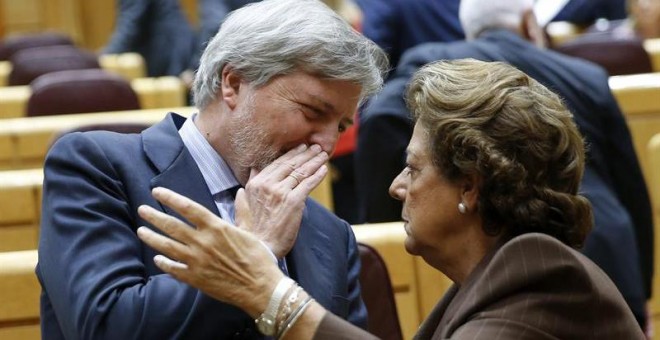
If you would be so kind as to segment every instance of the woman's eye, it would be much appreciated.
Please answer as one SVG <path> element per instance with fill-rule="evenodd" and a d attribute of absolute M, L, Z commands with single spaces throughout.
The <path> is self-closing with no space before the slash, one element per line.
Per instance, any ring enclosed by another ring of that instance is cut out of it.
<path fill-rule="evenodd" d="M 405 172 L 406 170 L 406 175 L 412 175 L 418 170 L 409 165 L 406 165 Z"/>

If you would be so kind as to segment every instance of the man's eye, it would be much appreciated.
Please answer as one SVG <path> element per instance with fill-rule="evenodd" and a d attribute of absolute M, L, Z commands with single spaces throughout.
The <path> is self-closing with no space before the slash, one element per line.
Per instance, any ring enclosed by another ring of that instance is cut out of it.
<path fill-rule="evenodd" d="M 339 124 L 338 129 L 339 133 L 342 133 L 346 131 L 347 130 L 347 126 L 344 124 Z"/>

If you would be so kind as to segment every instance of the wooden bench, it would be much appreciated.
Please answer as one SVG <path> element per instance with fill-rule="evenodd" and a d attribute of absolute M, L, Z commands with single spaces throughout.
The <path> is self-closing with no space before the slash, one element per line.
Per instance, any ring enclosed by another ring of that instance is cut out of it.
<path fill-rule="evenodd" d="M 545 30 L 551 41 L 552 45 L 559 45 L 566 42 L 570 41 L 578 37 L 583 34 L 584 28 L 572 23 L 565 21 L 558 21 L 554 22 L 547 23 Z"/>
<path fill-rule="evenodd" d="M 420 257 L 412 256 L 406 252 L 404 244 L 406 236 L 402 222 L 392 222 L 357 225 L 353 226 L 357 241 L 370 245 L 376 249 L 383 258 L 387 266 L 395 295 L 398 313 L 404 339 L 411 339 L 416 332 L 421 322 L 425 319 L 447 289 L 452 283 L 447 277 L 423 261 Z"/>
<path fill-rule="evenodd" d="M 187 117 L 197 110 L 193 107 L 171 107 L 159 109 L 127 111 L 120 111 L 101 113 L 79 114 L 21 118 L 0 120 L 0 170 L 24 169 L 42 167 L 46 153 L 54 136 L 61 132 L 81 125 L 111 123 L 134 123 L 153 124 L 163 119 L 168 111 L 174 111 Z"/>
<path fill-rule="evenodd" d="M 651 137 L 655 134 L 660 132 L 660 73 L 649 73 L 636 75 L 616 76 L 610 77 L 609 83 L 613 93 L 626 119 L 629 128 L 631 132 L 636 153 L 639 158 L 640 165 L 647 181 L 649 180 L 649 163 L 646 149 Z"/>
<path fill-rule="evenodd" d="M 647 146 L 647 157 L 649 165 L 649 174 L 647 182 L 652 200 L 653 211 L 654 215 L 654 226 L 660 226 L 660 133 L 656 133 L 650 140 Z M 660 328 L 660 297 L 658 293 L 660 290 L 660 251 L 658 250 L 660 246 L 660 232 L 656 229 L 654 236 L 654 241 L 656 249 L 654 258 L 655 260 L 653 286 L 653 297 L 651 301 L 651 319 L 656 330 Z"/>
<path fill-rule="evenodd" d="M 653 39 L 646 39 L 644 42 L 644 47 L 649 54 L 652 64 L 654 72 L 660 72 L 660 38 L 655 38 Z"/>
<path fill-rule="evenodd" d="M 40 318 L 39 300 L 41 289 L 34 271 L 38 259 L 36 250 L 14 252 L 0 252 L 0 339 L 7 340 L 33 340 L 41 339 L 41 335 L 39 322 Z"/>
<path fill-rule="evenodd" d="M 139 78 L 131 80 L 131 85 L 138 97 L 142 109 L 184 106 L 186 102 L 186 91 L 183 84 L 178 77 L 169 77 L 147 78 Z M 25 117 L 27 103 L 31 93 L 31 88 L 28 86 L 11 86 L 7 87 L 0 87 L 0 119 Z"/>
<path fill-rule="evenodd" d="M 130 80 L 146 77 L 146 66 L 144 60 L 140 54 L 136 53 L 122 53 L 120 54 L 109 54 L 99 56 L 98 61 L 102 68 L 120 75 L 126 79 Z M 8 86 L 8 79 L 12 69 L 11 63 L 8 61 L 0 61 L 0 87 Z"/>
<path fill-rule="evenodd" d="M 39 169 L 32 170 L 0 171 L 0 252 L 20 250 L 36 249 L 38 244 L 39 222 L 41 199 L 41 190 L 43 179 L 43 171 Z"/>

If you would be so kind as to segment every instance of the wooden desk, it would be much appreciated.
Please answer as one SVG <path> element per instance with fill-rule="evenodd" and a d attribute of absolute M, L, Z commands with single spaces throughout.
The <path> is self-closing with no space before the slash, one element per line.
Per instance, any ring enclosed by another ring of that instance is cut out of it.
<path fill-rule="evenodd" d="M 651 198 L 654 214 L 654 224 L 657 228 L 660 224 L 660 161 L 660 110 L 660 73 L 610 77 L 610 86 L 625 116 L 633 138 L 635 149 L 640 161 L 641 168 L 644 173 Z M 660 292 L 660 252 L 656 250 L 654 257 L 655 265 L 655 275 L 653 281 L 653 297 L 651 301 L 651 320 L 656 327 L 660 327 L 660 296 L 656 293 Z M 656 230 L 654 237 L 654 242 L 656 249 L 660 246 L 660 233 Z"/>
<path fill-rule="evenodd" d="M 646 150 L 649 142 L 652 136 L 660 131 L 660 73 L 619 76 L 610 77 L 609 83 L 613 93 L 625 117 L 632 135 L 635 150 L 640 161 L 640 165 L 647 181 L 649 180 L 649 163 Z"/>
<path fill-rule="evenodd" d="M 128 111 L 121 111 L 101 113 L 78 114 L 9 119 L 1 120 L 0 129 L 0 170 L 6 170 L 42 167 L 44 158 L 54 136 L 61 132 L 78 126 L 92 124 L 117 123 L 121 122 L 130 123 L 153 124 L 163 119 L 168 111 L 176 112 L 185 116 L 189 116 L 197 110 L 193 107 L 175 107 L 170 108 Z"/>
<path fill-rule="evenodd" d="M 102 55 L 98 58 L 100 66 L 104 69 L 117 74 L 128 80 L 146 77 L 146 68 L 144 60 L 140 54 L 136 53 L 122 53 L 120 54 L 114 54 Z M 9 75 L 12 69 L 11 63 L 8 61 L 0 61 L 0 87 L 8 86 Z"/>
<path fill-rule="evenodd" d="M 393 223 L 384 223 L 357 225 L 353 227 L 357 240 L 374 247 L 385 261 L 392 283 L 399 318 L 404 339 L 411 339 L 421 322 L 422 318 L 420 311 L 418 299 L 419 294 L 415 263 L 414 258 L 406 252 L 403 243 L 406 237 L 401 221 Z"/>
<path fill-rule="evenodd" d="M 429 314 L 433 308 L 452 283 L 447 277 L 424 262 L 422 258 L 410 255 L 405 250 L 404 241 L 406 237 L 402 222 L 392 222 L 357 225 L 352 226 L 358 241 L 372 246 L 377 250 L 386 263 L 391 279 L 404 339 L 411 339 L 421 323 Z"/>
<path fill-rule="evenodd" d="M 8 85 L 8 81 L 9 75 L 12 69 L 11 64 L 9 61 L 0 61 L 0 87 L 3 87 Z"/>
<path fill-rule="evenodd" d="M 651 59 L 654 72 L 660 72 L 660 38 L 655 38 L 653 39 L 646 39 L 644 42 L 644 47 L 649 55 Z"/>
<path fill-rule="evenodd" d="M 0 171 L 0 252 L 31 249 L 36 249 L 38 242 L 38 233 L 41 199 L 41 188 L 43 180 L 43 172 L 40 168 L 33 170 Z"/>
<path fill-rule="evenodd" d="M 554 47 L 555 46 L 570 41 L 580 36 L 583 32 L 584 28 L 572 23 L 565 21 L 557 21 L 548 23 L 545 29 Z"/>
<path fill-rule="evenodd" d="M 0 339 L 7 340 L 22 340 L 41 339 L 41 335 L 39 322 L 40 318 L 39 300 L 41 289 L 34 271 L 38 259 L 36 250 L 28 250 L 30 251 L 8 252 L 0 253 Z"/>

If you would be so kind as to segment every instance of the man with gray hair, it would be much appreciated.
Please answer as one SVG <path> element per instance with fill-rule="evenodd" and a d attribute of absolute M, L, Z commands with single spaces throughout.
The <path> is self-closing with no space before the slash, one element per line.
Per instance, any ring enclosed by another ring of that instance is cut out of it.
<path fill-rule="evenodd" d="M 286 274 L 297 281 L 313 298 L 329 310 L 356 325 L 366 327 L 366 310 L 360 297 L 358 249 L 349 225 L 306 197 L 328 171 L 325 164 L 334 149 L 339 133 L 349 125 L 358 104 L 381 87 L 387 57 L 377 46 L 359 34 L 321 2 L 313 0 L 266 0 L 232 12 L 205 50 L 193 87 L 198 113 L 187 119 L 170 112 L 164 120 L 138 135 L 124 135 L 108 132 L 73 133 L 63 137 L 52 147 L 46 159 L 37 275 L 42 286 L 41 307 L 42 336 L 49 339 L 206 339 L 251 339 L 271 335 L 273 315 L 263 315 L 256 321 L 235 307 L 219 302 L 159 271 L 152 260 L 157 253 L 137 239 L 136 228 L 148 224 L 137 215 L 139 205 L 149 205 L 167 214 L 175 214 L 151 197 L 151 189 L 164 186 L 191 198 L 223 218 L 256 234 Z M 244 190 L 252 216 L 234 216 L 234 193 Z M 200 262 L 207 261 L 209 254 L 197 254 Z M 176 265 L 195 266 L 194 262 Z"/>
<path fill-rule="evenodd" d="M 411 137 L 412 125 L 403 97 L 404 90 L 412 74 L 423 65 L 436 60 L 471 58 L 486 61 L 504 61 L 516 67 L 560 95 L 564 99 L 588 145 L 588 157 L 580 189 L 592 204 L 594 213 L 594 226 L 582 251 L 605 271 L 615 283 L 641 325 L 646 323 L 645 302 L 650 296 L 653 271 L 653 226 L 649 196 L 625 120 L 608 86 L 608 74 L 601 68 L 586 61 L 562 55 L 543 48 L 545 43 L 543 32 L 537 24 L 532 10 L 533 0 L 494 1 L 490 0 L 462 0 L 459 12 L 461 22 L 468 41 L 449 43 L 429 43 L 410 50 L 403 56 L 396 73 L 361 116 L 356 159 L 356 180 L 363 220 L 369 222 L 399 220 L 401 211 L 400 205 L 388 196 L 387 190 L 391 181 L 404 166 L 405 148 Z"/>

